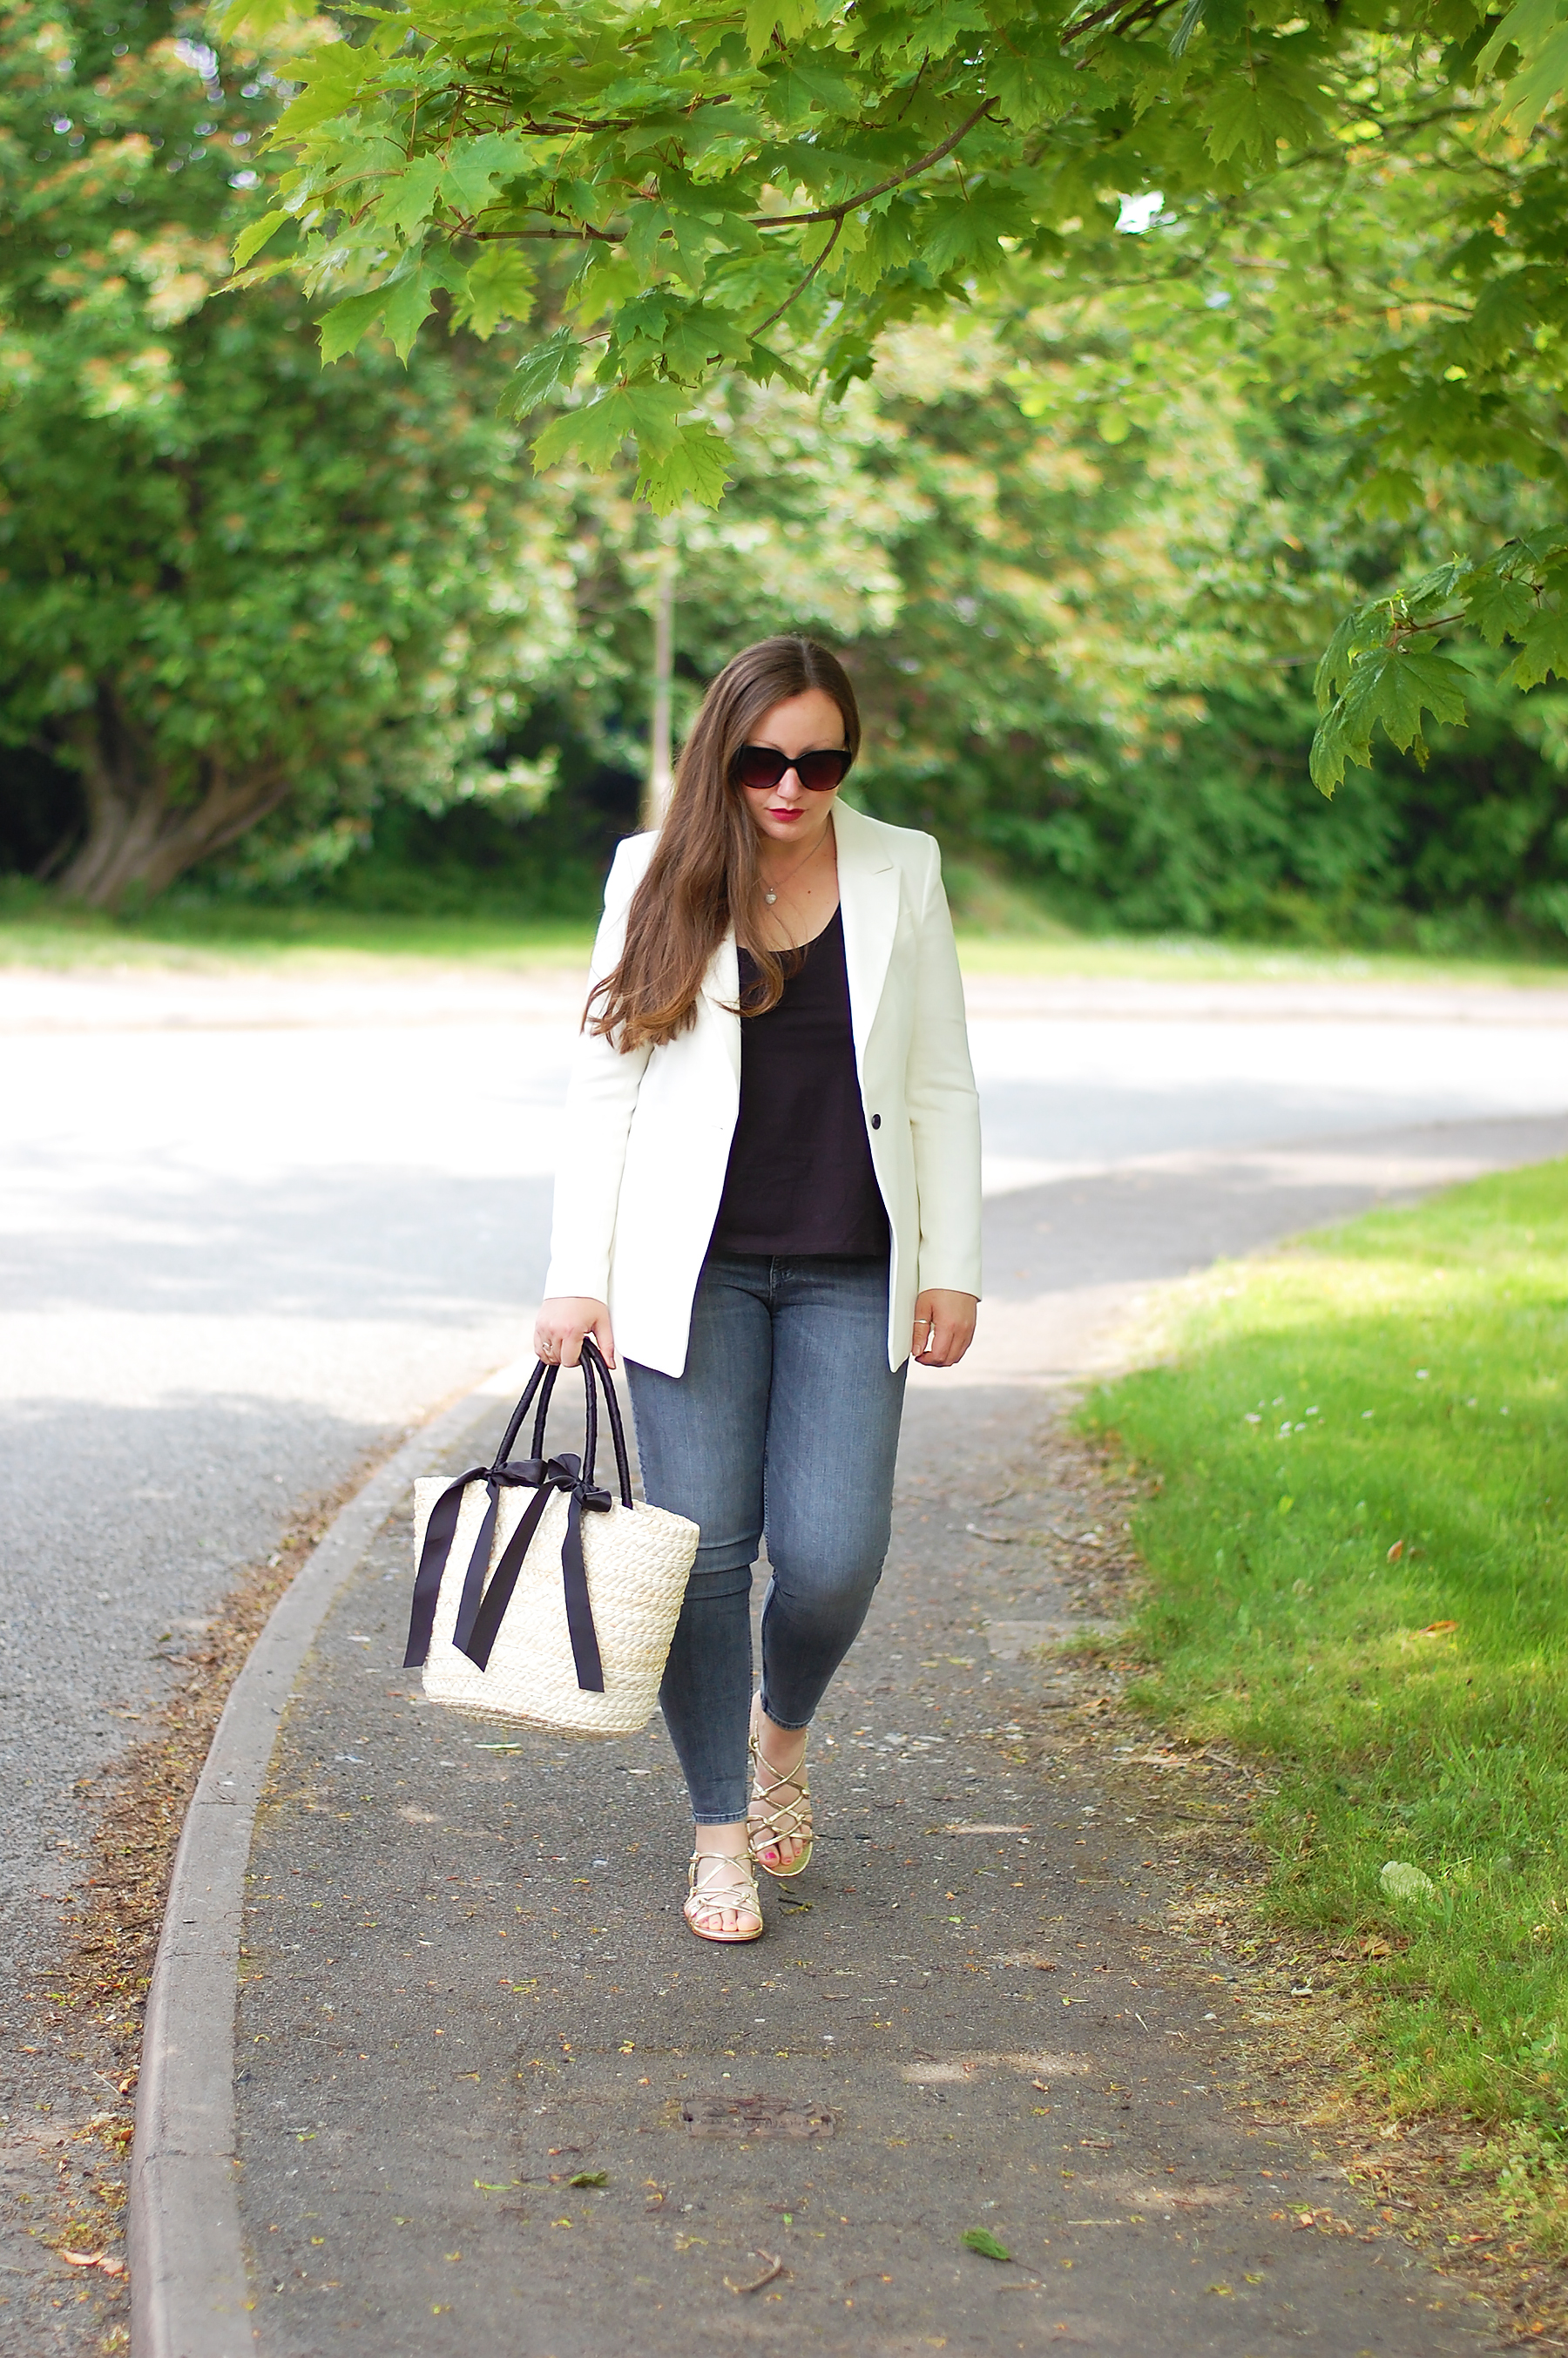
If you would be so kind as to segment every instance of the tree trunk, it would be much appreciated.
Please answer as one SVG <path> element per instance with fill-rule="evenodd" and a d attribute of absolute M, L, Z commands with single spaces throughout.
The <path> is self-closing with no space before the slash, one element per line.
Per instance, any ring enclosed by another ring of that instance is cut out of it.
<path fill-rule="evenodd" d="M 290 782 L 269 766 L 231 776 L 218 762 L 203 761 L 195 796 L 177 800 L 151 742 L 126 719 L 110 686 L 100 685 L 94 710 L 68 740 L 83 777 L 89 832 L 60 879 L 60 895 L 100 908 L 116 910 L 129 893 L 145 902 L 155 897 L 199 860 L 237 838 L 287 799 Z"/>

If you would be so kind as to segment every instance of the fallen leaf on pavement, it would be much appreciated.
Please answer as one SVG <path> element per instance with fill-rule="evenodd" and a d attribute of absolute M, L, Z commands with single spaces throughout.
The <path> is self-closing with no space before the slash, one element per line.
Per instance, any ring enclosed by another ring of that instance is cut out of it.
<path fill-rule="evenodd" d="M 963 2245 L 981 2255 L 997 2262 L 1010 2262 L 1013 2255 L 989 2229 L 974 2228 L 965 2232 L 960 2239 Z"/>
<path fill-rule="evenodd" d="M 755 2293 L 784 2273 L 784 2265 L 781 2257 L 774 2257 L 759 2250 L 755 2255 L 766 2264 L 762 2273 L 749 2282 L 736 2284 L 726 2276 L 723 2280 L 728 2289 L 734 2295 L 742 2297 Z"/>

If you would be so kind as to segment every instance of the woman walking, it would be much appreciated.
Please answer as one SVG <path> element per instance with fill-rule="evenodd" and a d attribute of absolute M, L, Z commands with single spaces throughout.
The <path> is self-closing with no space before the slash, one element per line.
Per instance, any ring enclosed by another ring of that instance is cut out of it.
<path fill-rule="evenodd" d="M 971 1342 L 979 1287 L 979 1124 L 957 963 L 935 841 L 849 810 L 837 797 L 860 744 L 856 698 L 838 661 L 809 640 L 782 636 L 743 650 L 711 685 L 683 752 L 663 827 L 622 843 L 609 879 L 556 1186 L 551 1263 L 535 1338 L 538 1356 L 571 1367 L 590 1333 L 613 1367 L 617 1340 L 626 1360 L 646 1498 L 697 1521 L 702 1537 L 661 1688 L 661 1705 L 688 1786 L 696 1828 L 685 1920 L 705 1941 L 746 1942 L 762 1933 L 754 1867 L 788 1877 L 806 1866 L 814 1834 L 806 1757 L 809 1722 L 864 1620 L 885 1557 L 906 1365 L 953 1366 Z M 764 1530 L 773 1574 L 762 1613 L 761 1693 L 753 1696 L 749 1591 Z"/>

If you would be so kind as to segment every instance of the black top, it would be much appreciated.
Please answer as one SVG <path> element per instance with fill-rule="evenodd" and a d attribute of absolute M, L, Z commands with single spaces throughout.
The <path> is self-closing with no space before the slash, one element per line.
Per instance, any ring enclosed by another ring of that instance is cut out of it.
<path fill-rule="evenodd" d="M 890 1228 L 871 1161 L 855 1058 L 841 914 L 838 911 L 820 935 L 804 947 L 773 1010 L 742 1018 L 741 1102 L 712 1247 L 730 1252 L 775 1255 L 881 1256 L 890 1250 Z M 741 1004 L 758 974 L 755 963 L 743 947 L 739 952 Z"/>

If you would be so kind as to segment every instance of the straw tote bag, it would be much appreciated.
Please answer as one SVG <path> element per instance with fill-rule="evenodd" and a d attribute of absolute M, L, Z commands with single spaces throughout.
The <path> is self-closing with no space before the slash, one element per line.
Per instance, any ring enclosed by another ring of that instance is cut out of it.
<path fill-rule="evenodd" d="M 633 1734 L 643 1727 L 654 1706 L 699 1537 L 696 1522 L 633 1498 L 623 1428 L 612 1383 L 598 1347 L 585 1336 L 581 1362 L 587 1398 L 584 1454 L 544 1457 L 545 1426 L 557 1368 L 537 1366 L 490 1467 L 472 1467 L 451 1482 L 425 1478 L 415 1483 L 416 1583 L 405 1667 L 422 1666 L 427 1698 L 486 1720 L 605 1736 Z M 613 1442 L 620 1497 L 594 1487 L 600 1389 Z M 537 1393 L 531 1456 L 514 1462 L 509 1455 Z"/>

